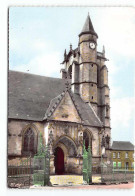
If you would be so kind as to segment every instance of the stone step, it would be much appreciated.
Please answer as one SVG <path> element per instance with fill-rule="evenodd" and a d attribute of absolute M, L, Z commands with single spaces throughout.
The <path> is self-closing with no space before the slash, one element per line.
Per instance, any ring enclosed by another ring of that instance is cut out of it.
<path fill-rule="evenodd" d="M 83 176 L 73 175 L 53 175 L 55 176 L 50 176 L 50 180 L 53 186 L 62 185 L 82 185 L 83 183 Z M 92 182 L 95 183 L 100 183 L 101 181 L 101 177 L 99 176 L 93 176 L 92 178 Z"/>

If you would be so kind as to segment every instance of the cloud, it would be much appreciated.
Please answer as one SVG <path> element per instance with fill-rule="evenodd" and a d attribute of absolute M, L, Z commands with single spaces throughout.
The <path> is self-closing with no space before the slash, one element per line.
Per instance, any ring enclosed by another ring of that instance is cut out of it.
<path fill-rule="evenodd" d="M 102 36 L 100 36 L 103 41 L 104 39 L 104 43 L 106 47 L 109 52 L 113 52 L 118 55 L 122 55 L 127 57 L 133 57 L 134 59 L 135 43 L 135 38 L 134 34 L 135 30 L 135 25 L 134 21 L 135 17 L 135 10 L 132 8 L 107 8 L 106 10 L 105 8 L 100 19 L 100 26 L 105 30 L 100 29 L 101 33 Z"/>
<path fill-rule="evenodd" d="M 130 123 L 130 121 L 134 119 L 134 112 L 135 108 L 134 103 L 134 98 L 132 97 L 123 97 L 125 98 L 113 99 L 111 102 L 111 121 L 112 127 L 114 130 L 120 126 L 118 125 L 120 125 L 125 128 L 129 127 Z"/>
<path fill-rule="evenodd" d="M 57 52 L 54 53 L 37 55 L 26 64 L 21 64 L 17 66 L 13 66 L 13 68 L 11 65 L 11 70 L 21 71 L 23 72 L 27 72 L 28 69 L 30 71 L 28 72 L 39 75 L 44 75 L 49 76 L 51 75 L 55 77 L 59 77 L 60 73 L 60 70 L 62 66 L 61 65 L 59 62 L 60 62 L 60 54 Z"/>
<path fill-rule="evenodd" d="M 109 76 L 111 76 L 118 72 L 120 70 L 120 66 L 116 63 L 118 62 L 114 63 L 116 62 L 113 62 L 113 60 L 109 61 L 107 61 L 107 64 L 106 62 L 109 72 Z"/>
<path fill-rule="evenodd" d="M 29 59 L 33 57 L 38 54 L 49 53 L 49 50 L 54 47 L 53 46 L 51 42 L 43 38 L 42 39 L 40 38 L 33 39 L 33 38 L 24 34 L 21 37 L 21 34 L 14 36 L 16 35 L 12 35 L 10 39 L 9 44 L 10 53 L 13 54 L 13 53 L 17 55 L 18 56 L 22 56 L 25 60 L 25 58 L 29 58 Z M 30 32 L 29 33 L 30 35 Z"/>

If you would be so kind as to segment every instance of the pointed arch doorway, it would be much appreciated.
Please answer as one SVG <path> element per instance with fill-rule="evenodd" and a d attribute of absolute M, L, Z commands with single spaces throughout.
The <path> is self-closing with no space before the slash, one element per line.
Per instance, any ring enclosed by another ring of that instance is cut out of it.
<path fill-rule="evenodd" d="M 64 174 L 64 153 L 62 149 L 63 148 L 57 147 L 55 150 L 55 162 L 54 160 L 55 164 L 55 173 L 59 175 Z"/>

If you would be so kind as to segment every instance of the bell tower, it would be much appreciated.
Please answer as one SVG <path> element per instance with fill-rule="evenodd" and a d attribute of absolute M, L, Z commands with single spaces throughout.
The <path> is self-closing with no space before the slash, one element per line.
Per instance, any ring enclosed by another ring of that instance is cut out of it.
<path fill-rule="evenodd" d="M 88 15 L 85 22 L 85 23 L 81 32 L 79 35 L 79 46 L 80 56 L 80 60 L 79 65 L 80 63 L 79 69 L 80 67 L 79 74 L 79 92 L 82 99 L 86 102 L 91 102 L 92 105 L 96 112 L 97 112 L 97 61 L 97 40 L 98 36 L 93 27 L 89 14 Z"/>
<path fill-rule="evenodd" d="M 88 13 L 85 23 L 81 32 L 79 35 L 79 43 L 77 48 L 73 49 L 71 44 L 68 54 L 65 50 L 64 55 L 64 61 L 61 63 L 65 66 L 61 70 L 62 78 L 70 80 L 72 93 L 79 95 L 85 103 L 90 103 L 94 111 L 102 123 L 104 132 L 104 136 L 106 148 L 110 147 L 111 130 L 110 123 L 110 90 L 108 84 L 108 69 L 105 62 L 109 60 L 105 57 L 105 50 L 104 46 L 102 52 L 97 51 L 97 42 L 98 36 L 93 27 L 89 14 Z"/>

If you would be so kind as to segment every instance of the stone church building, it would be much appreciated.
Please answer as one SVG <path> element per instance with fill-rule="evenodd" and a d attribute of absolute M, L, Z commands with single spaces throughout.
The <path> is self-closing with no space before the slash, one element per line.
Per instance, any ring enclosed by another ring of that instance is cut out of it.
<path fill-rule="evenodd" d="M 65 50 L 64 54 L 63 67 L 60 71 L 61 71 L 62 78 L 55 78 L 42 76 L 26 73 L 14 71 L 9 71 L 9 81 L 8 120 L 8 163 L 16 163 L 20 158 L 29 156 L 30 154 L 33 156 L 37 153 L 40 136 L 42 132 L 43 141 L 45 145 L 49 144 L 51 157 L 50 158 L 50 170 L 51 174 L 61 174 L 66 173 L 81 174 L 83 160 L 82 156 L 83 150 L 83 141 L 85 142 L 86 150 L 91 145 L 92 159 L 93 165 L 100 165 L 101 154 L 106 157 L 106 153 L 110 146 L 111 131 L 110 124 L 110 101 L 108 81 L 108 70 L 105 64 L 106 60 L 104 47 L 102 52 L 97 52 L 97 42 L 98 36 L 94 29 L 89 15 L 88 15 L 82 30 L 79 35 L 78 48 L 73 49 L 71 44 L 68 54 Z"/>

